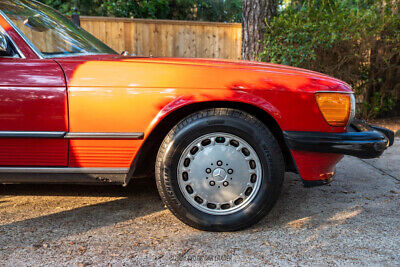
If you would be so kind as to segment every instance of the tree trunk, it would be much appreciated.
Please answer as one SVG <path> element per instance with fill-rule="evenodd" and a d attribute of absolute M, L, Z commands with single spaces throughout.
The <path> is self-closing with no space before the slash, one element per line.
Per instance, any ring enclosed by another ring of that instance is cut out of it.
<path fill-rule="evenodd" d="M 263 45 L 265 30 L 266 25 L 265 20 L 269 21 L 276 15 L 277 11 L 277 0 L 242 0 L 243 16 L 243 31 L 242 54 L 242 58 L 245 60 L 257 60 L 258 56 L 263 50 Z"/>

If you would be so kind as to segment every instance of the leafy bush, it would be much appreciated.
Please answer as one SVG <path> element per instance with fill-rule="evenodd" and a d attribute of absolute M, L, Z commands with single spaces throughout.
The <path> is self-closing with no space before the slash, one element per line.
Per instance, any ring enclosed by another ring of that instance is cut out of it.
<path fill-rule="evenodd" d="M 400 16 L 397 1 L 359 0 L 310 0 L 306 1 L 294 1 L 281 10 L 281 14 L 268 24 L 265 41 L 265 51 L 259 56 L 262 60 L 316 70 L 339 78 L 349 83 L 356 91 L 358 102 L 362 103 L 357 110 L 360 117 L 369 118 L 385 114 L 400 105 Z"/>
<path fill-rule="evenodd" d="M 63 0 L 37 0 L 54 8 L 63 14 L 70 15 L 73 13 L 73 9 L 75 6 L 76 0 L 67 1 Z M 95 15 L 99 12 L 99 8 L 101 4 L 102 0 L 79 0 L 79 5 L 77 6 L 80 12 L 85 14 L 88 15 Z"/>

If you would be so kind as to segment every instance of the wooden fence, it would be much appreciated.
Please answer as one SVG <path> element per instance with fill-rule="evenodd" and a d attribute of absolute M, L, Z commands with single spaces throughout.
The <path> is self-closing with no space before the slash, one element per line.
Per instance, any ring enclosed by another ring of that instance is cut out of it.
<path fill-rule="evenodd" d="M 86 17 L 81 17 L 81 26 L 89 32 L 118 52 L 126 51 L 141 56 L 182 57 L 241 59 L 242 29 L 241 24 L 235 23 L 218 23 L 202 22 L 159 20 L 133 19 L 100 17 Z"/>

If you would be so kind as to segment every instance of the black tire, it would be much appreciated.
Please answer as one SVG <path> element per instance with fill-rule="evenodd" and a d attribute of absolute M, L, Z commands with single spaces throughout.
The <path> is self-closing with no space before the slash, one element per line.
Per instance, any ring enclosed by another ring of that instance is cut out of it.
<path fill-rule="evenodd" d="M 261 219 L 272 209 L 280 194 L 284 176 L 284 159 L 279 145 L 274 136 L 266 126 L 252 115 L 238 110 L 226 108 L 216 108 L 201 111 L 193 114 L 180 121 L 166 136 L 159 150 L 156 161 L 155 170 L 157 187 L 162 200 L 175 216 L 185 223 L 197 229 L 211 231 L 234 231 L 246 228 L 256 223 Z M 197 138 L 213 132 L 223 132 L 236 135 L 250 144 L 262 163 L 262 178 L 260 188 L 254 199 L 243 208 L 234 213 L 226 215 L 213 215 L 199 210 L 187 201 L 181 191 L 178 183 L 177 170 L 180 157 L 186 147 Z"/>

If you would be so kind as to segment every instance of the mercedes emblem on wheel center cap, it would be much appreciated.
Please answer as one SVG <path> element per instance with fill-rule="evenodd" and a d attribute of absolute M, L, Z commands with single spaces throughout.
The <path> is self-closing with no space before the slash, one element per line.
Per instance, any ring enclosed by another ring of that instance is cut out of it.
<path fill-rule="evenodd" d="M 222 168 L 216 168 L 213 172 L 214 181 L 215 180 L 221 182 L 225 180 L 227 176 L 227 175 L 226 171 Z"/>

